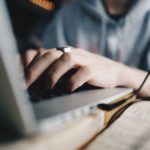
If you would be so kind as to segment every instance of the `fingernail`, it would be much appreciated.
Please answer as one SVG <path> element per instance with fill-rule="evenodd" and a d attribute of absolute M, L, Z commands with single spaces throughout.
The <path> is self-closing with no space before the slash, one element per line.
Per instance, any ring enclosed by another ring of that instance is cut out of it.
<path fill-rule="evenodd" d="M 40 48 L 39 51 L 43 51 L 47 49 L 44 48 Z"/>
<path fill-rule="evenodd" d="M 77 89 L 75 88 L 73 88 L 72 87 L 71 92 L 73 92 Z"/>

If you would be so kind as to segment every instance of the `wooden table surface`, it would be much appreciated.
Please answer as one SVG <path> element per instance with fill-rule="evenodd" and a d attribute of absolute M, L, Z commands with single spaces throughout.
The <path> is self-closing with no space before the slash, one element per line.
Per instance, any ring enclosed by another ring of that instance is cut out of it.
<path fill-rule="evenodd" d="M 150 102 L 138 102 L 126 110 L 119 119 L 114 122 L 110 127 L 101 134 L 99 134 L 87 144 L 88 145 L 83 146 L 83 142 L 85 144 L 92 137 L 101 130 L 100 123 L 100 118 L 99 113 L 87 116 L 86 116 L 66 125 L 63 129 L 59 129 L 58 133 L 46 134 L 42 135 L 24 139 L 17 141 L 3 141 L 0 135 L 0 150 L 51 150 L 49 149 L 56 150 L 72 150 L 76 149 L 89 150 L 142 150 L 150 150 Z"/>

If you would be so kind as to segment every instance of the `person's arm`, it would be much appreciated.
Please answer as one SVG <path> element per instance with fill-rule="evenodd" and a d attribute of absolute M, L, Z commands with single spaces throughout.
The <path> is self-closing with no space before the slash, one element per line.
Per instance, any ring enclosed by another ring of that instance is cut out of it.
<path fill-rule="evenodd" d="M 146 71 L 142 71 L 142 70 L 130 67 L 123 65 L 122 66 L 120 69 L 121 70 L 120 72 L 120 76 L 119 74 L 120 78 L 119 79 L 122 84 L 122 85 L 133 88 L 137 90 L 140 86 L 144 80 L 147 74 L 147 72 Z M 150 97 L 150 78 L 149 76 L 142 88 L 139 92 L 140 96 L 149 97 Z"/>

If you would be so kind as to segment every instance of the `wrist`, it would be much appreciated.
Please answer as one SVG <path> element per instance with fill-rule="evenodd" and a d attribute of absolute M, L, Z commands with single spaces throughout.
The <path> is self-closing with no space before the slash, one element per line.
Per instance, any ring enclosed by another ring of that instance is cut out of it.
<path fill-rule="evenodd" d="M 120 86 L 124 86 L 134 88 L 136 88 L 134 89 L 138 88 L 138 85 L 134 83 L 138 83 L 136 81 L 135 75 L 136 76 L 135 72 L 133 70 L 134 68 L 129 67 L 123 64 L 118 64 L 120 65 L 119 69 L 118 78 L 119 82 L 118 82 Z"/>
<path fill-rule="evenodd" d="M 135 89 L 135 90 L 139 89 L 139 88 L 142 84 L 147 74 L 147 72 L 131 67 L 125 65 L 120 63 L 118 63 L 117 72 L 117 82 L 116 86 L 123 86 Z M 138 94 L 141 96 L 148 96 L 148 97 L 150 96 L 149 92 L 150 86 L 150 77 L 149 77 Z"/>
<path fill-rule="evenodd" d="M 145 76 L 146 76 L 146 73 L 145 72 L 132 67 L 127 66 L 123 64 L 122 65 L 122 66 L 120 70 L 120 77 L 119 75 L 120 79 L 120 83 L 121 83 L 120 85 L 132 88 L 136 89 L 135 90 L 139 88 L 143 81 Z"/>

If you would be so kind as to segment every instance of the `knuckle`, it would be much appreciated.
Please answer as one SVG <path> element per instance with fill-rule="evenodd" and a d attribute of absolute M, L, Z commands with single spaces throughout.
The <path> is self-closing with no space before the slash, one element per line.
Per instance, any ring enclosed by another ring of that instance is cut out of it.
<path fill-rule="evenodd" d="M 47 59 L 48 59 L 54 56 L 54 55 L 52 51 L 48 51 L 43 57 Z"/>
<path fill-rule="evenodd" d="M 86 66 L 82 68 L 84 69 L 82 70 L 86 73 L 84 74 L 92 75 L 93 70 L 92 72 L 92 70 L 93 69 L 87 66 Z"/>
<path fill-rule="evenodd" d="M 39 53 L 40 56 L 43 56 L 46 52 L 42 50 L 40 50 Z"/>
<path fill-rule="evenodd" d="M 63 60 L 66 61 L 70 62 L 74 59 L 73 58 L 71 53 L 65 53 L 63 57 Z"/>

